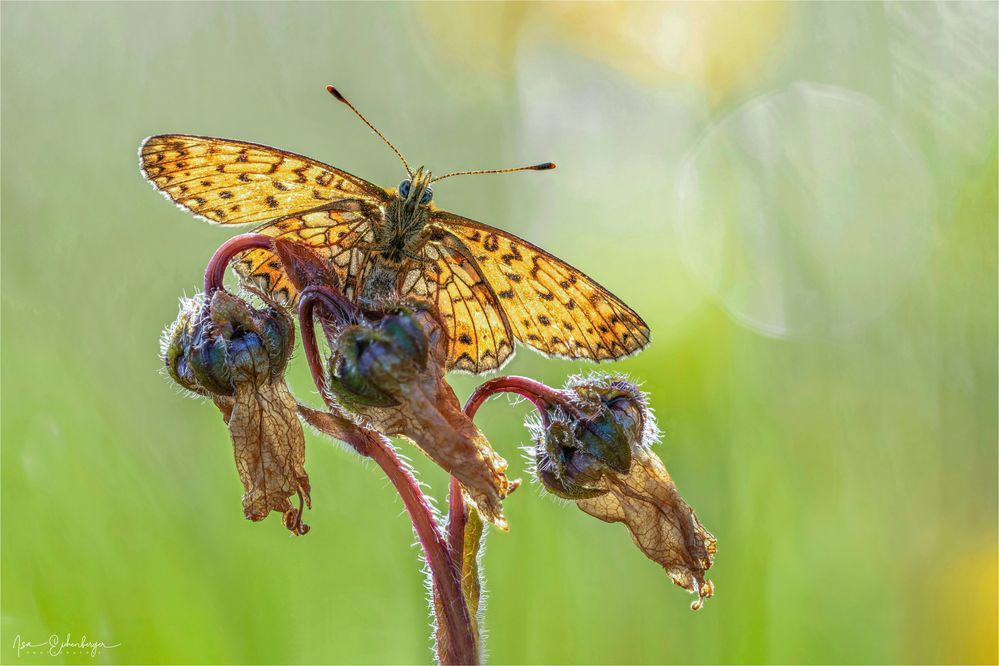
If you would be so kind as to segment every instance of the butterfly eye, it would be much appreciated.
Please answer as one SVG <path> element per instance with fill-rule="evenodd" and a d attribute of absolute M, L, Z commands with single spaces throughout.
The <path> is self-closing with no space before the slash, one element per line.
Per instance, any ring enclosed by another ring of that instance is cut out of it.
<path fill-rule="evenodd" d="M 408 198 L 410 192 L 411 186 L 411 181 L 405 180 L 399 184 L 398 189 L 399 193 L 402 198 Z"/>
<path fill-rule="evenodd" d="M 429 187 L 427 187 L 421 197 L 420 204 L 427 204 L 431 201 L 433 196 L 432 189 Z"/>

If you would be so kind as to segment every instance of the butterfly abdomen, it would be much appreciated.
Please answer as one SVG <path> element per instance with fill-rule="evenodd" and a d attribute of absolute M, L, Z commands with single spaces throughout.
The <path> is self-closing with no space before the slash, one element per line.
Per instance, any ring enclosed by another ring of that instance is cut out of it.
<path fill-rule="evenodd" d="M 371 308 L 387 300 L 397 299 L 399 295 L 398 284 L 400 272 L 398 265 L 386 261 L 382 259 L 376 259 L 365 277 L 358 296 L 358 303 L 365 308 Z"/>

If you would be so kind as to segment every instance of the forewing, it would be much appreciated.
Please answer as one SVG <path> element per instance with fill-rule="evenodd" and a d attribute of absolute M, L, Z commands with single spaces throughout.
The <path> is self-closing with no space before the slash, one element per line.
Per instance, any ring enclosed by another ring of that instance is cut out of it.
<path fill-rule="evenodd" d="M 511 234 L 462 217 L 436 210 L 431 216 L 431 223 L 440 230 L 451 234 L 467 248 L 480 273 L 496 295 L 516 338 L 525 344 L 547 355 L 570 358 L 583 358 L 599 361 L 619 359 L 643 349 L 650 340 L 649 328 L 639 315 L 614 295 L 583 273 L 534 245 Z"/>
<path fill-rule="evenodd" d="M 338 203 L 335 209 L 314 212 L 282 218 L 261 226 L 255 232 L 309 246 L 322 259 L 328 262 L 339 282 L 335 287 L 352 299 L 357 292 L 357 288 L 367 271 L 369 254 L 367 249 L 373 241 L 373 224 L 382 213 L 379 208 L 361 201 L 347 201 Z M 298 292 L 284 271 L 277 256 L 269 250 L 255 249 L 240 254 L 233 263 L 234 269 L 246 284 L 278 304 L 290 306 L 295 303 Z"/>
<path fill-rule="evenodd" d="M 514 351 L 511 329 L 498 302 L 496 295 L 458 241 L 449 235 L 427 243 L 422 250 L 422 262 L 411 262 L 403 274 L 400 291 L 402 295 L 413 295 L 425 298 L 434 303 L 447 326 L 449 341 L 447 369 L 464 371 L 476 374 L 498 369 L 507 361 Z"/>
<path fill-rule="evenodd" d="M 388 197 L 384 190 L 362 179 L 312 159 L 275 148 L 241 141 L 186 135 L 158 135 L 147 138 L 139 147 L 140 169 L 148 181 L 176 204 L 209 221 L 222 224 L 239 224 L 266 221 L 314 209 L 345 198 L 382 202 Z"/>

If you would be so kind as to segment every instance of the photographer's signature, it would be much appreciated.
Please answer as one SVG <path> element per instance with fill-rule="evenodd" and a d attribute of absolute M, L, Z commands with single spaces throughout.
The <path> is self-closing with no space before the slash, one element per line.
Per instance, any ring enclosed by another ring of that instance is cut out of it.
<path fill-rule="evenodd" d="M 27 641 L 17 635 L 14 640 L 13 647 L 17 652 L 18 657 L 25 655 L 33 655 L 46 654 L 53 657 L 70 654 L 87 654 L 91 657 L 95 657 L 103 651 L 118 647 L 120 643 L 110 644 L 97 640 L 90 640 L 85 634 L 75 641 L 71 633 L 67 633 L 64 638 L 57 634 L 50 635 L 47 640 L 39 642 Z"/>

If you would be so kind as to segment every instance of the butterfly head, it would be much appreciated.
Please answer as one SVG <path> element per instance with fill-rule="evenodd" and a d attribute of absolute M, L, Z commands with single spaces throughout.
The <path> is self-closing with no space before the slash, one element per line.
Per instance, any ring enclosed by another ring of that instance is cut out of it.
<path fill-rule="evenodd" d="M 413 173 L 411 178 L 404 180 L 399 184 L 398 191 L 398 196 L 407 206 L 412 207 L 418 205 L 424 206 L 429 205 L 433 197 L 433 193 L 430 184 L 432 180 L 432 174 L 421 166 Z"/>

